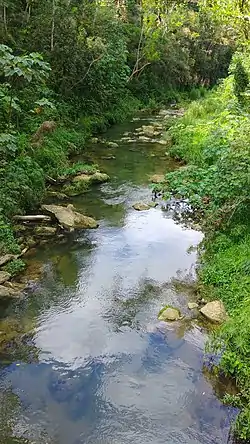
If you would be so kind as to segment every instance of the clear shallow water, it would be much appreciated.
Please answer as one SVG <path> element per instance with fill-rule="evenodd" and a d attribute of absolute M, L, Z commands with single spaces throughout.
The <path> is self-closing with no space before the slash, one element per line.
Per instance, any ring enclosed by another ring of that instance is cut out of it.
<path fill-rule="evenodd" d="M 165 147 L 135 144 L 122 146 L 114 150 L 95 145 L 88 156 L 112 176 L 112 181 L 74 200 L 75 207 L 100 220 L 100 229 L 93 231 L 85 231 L 75 234 L 63 245 L 49 245 L 37 251 L 32 263 L 43 263 L 44 270 L 42 279 L 25 301 L 12 308 L 12 315 L 23 321 L 33 323 L 35 332 L 27 345 L 31 353 L 18 352 L 2 367 L 0 375 L 1 393 L 1 443 L 28 442 L 36 444 L 133 444 L 161 443 L 210 444 L 226 444 L 233 411 L 220 403 L 212 387 L 202 374 L 204 333 L 190 321 L 164 325 L 156 320 L 161 307 L 169 303 L 180 308 L 183 313 L 190 316 L 187 309 L 188 292 L 184 288 L 177 293 L 171 282 L 173 278 L 194 280 L 195 276 L 196 251 L 186 252 L 201 241 L 202 233 L 177 225 L 171 212 L 162 211 L 160 207 L 140 213 L 131 208 L 132 202 L 152 200 L 146 176 L 176 167 L 164 157 Z M 128 127 L 122 125 L 111 130 L 108 136 L 113 139 L 118 138 Z M 117 159 L 104 161 L 103 155 L 114 153 Z M 14 436 L 25 439 L 16 441 Z"/>

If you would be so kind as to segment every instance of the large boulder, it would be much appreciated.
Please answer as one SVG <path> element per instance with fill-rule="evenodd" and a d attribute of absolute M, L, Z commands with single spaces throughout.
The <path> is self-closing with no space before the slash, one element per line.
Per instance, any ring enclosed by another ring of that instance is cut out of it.
<path fill-rule="evenodd" d="M 79 213 L 75 210 L 73 205 L 70 204 L 66 207 L 55 205 L 43 205 L 42 208 L 54 216 L 62 227 L 71 231 L 77 228 L 82 229 L 93 228 L 97 228 L 98 224 L 96 220 L 92 218 Z"/>
<path fill-rule="evenodd" d="M 0 298 L 15 298 L 20 296 L 20 292 L 8 287 L 4 286 L 5 285 L 0 285 Z"/>
<path fill-rule="evenodd" d="M 219 300 L 214 300 L 216 301 L 209 302 L 203 307 L 199 311 L 210 321 L 214 323 L 222 323 L 227 320 L 228 316 L 225 309 L 223 302 Z"/>
<path fill-rule="evenodd" d="M 9 280 L 11 278 L 11 274 L 5 271 L 0 271 L 0 284 L 2 284 Z"/>
<path fill-rule="evenodd" d="M 158 316 L 158 319 L 162 321 L 175 321 L 180 319 L 181 318 L 180 313 L 181 312 L 177 309 L 169 306 L 162 310 L 161 310 Z"/>
<path fill-rule="evenodd" d="M 40 126 L 34 135 L 33 134 L 32 140 L 33 142 L 37 142 L 38 143 L 42 141 L 44 136 L 49 134 L 50 133 L 54 132 L 57 126 L 56 122 L 54 121 L 44 121 Z"/>
<path fill-rule="evenodd" d="M 0 257 L 0 266 L 2 266 L 9 262 L 10 261 L 16 258 L 16 256 L 12 254 L 7 254 L 5 255 Z"/>

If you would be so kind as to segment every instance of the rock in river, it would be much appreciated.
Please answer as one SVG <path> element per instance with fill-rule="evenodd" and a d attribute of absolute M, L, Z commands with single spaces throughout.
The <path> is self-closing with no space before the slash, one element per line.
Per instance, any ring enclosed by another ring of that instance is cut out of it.
<path fill-rule="evenodd" d="M 165 181 L 165 176 L 162 174 L 156 174 L 152 176 L 151 176 L 149 180 L 150 180 L 150 182 L 157 184 L 161 183 Z"/>
<path fill-rule="evenodd" d="M 198 308 L 200 306 L 195 302 L 188 302 L 188 308 L 191 310 Z"/>
<path fill-rule="evenodd" d="M 83 181 L 83 182 L 88 184 L 91 183 L 100 183 L 108 181 L 110 179 L 108 175 L 106 173 L 96 172 L 95 173 L 90 175 L 86 174 L 82 174 L 77 176 L 73 179 L 73 182 L 78 182 Z"/>
<path fill-rule="evenodd" d="M 57 230 L 57 228 L 56 227 L 44 226 L 37 226 L 35 229 L 35 234 L 38 236 L 46 236 L 44 237 L 55 235 Z"/>
<path fill-rule="evenodd" d="M 106 145 L 111 148 L 117 148 L 120 146 L 115 142 L 109 141 L 105 143 L 107 144 Z"/>
<path fill-rule="evenodd" d="M 61 206 L 57 205 L 43 205 L 42 208 L 46 211 L 54 215 L 56 219 L 57 219 L 61 226 L 72 231 L 73 229 L 77 228 L 81 229 L 93 228 L 97 228 L 98 224 L 96 220 L 90 217 L 84 215 L 75 211 L 74 207 L 71 204 L 66 207 Z"/>
<path fill-rule="evenodd" d="M 20 296 L 20 292 L 15 290 L 11 288 L 5 287 L 4 285 L 0 285 L 0 298 L 13 298 L 18 297 Z"/>
<path fill-rule="evenodd" d="M 209 302 L 203 307 L 199 311 L 210 321 L 214 323 L 222 323 L 227 320 L 228 316 L 225 309 L 223 302 L 219 300 L 214 300 L 216 301 Z"/>
<path fill-rule="evenodd" d="M 138 202 L 138 203 L 133 204 L 133 208 L 138 211 L 150 210 L 148 209 L 153 208 L 158 205 L 154 202 L 147 204 L 142 202 Z"/>
<path fill-rule="evenodd" d="M 175 321 L 180 319 L 181 318 L 179 310 L 175 308 L 171 307 L 168 307 L 160 311 L 158 318 L 159 320 L 164 321 Z"/>
<path fill-rule="evenodd" d="M 51 190 L 47 191 L 47 197 L 55 198 L 56 199 L 60 200 L 64 200 L 68 198 L 69 197 L 65 194 L 60 192 L 54 191 L 49 191 Z"/>

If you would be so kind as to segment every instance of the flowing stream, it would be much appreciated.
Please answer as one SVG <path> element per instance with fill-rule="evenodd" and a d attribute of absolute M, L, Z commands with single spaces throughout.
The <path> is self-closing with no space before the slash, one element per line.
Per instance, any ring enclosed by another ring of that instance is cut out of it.
<path fill-rule="evenodd" d="M 148 202 L 153 198 L 148 183 L 148 177 L 153 174 L 161 174 L 178 167 L 165 155 L 166 147 L 152 143 L 119 143 L 119 148 L 108 148 L 103 145 L 93 145 L 84 159 L 96 162 L 111 176 L 111 182 L 93 188 L 86 194 L 72 200 L 77 209 L 101 221 L 98 230 L 74 232 L 63 244 L 51 242 L 39 248 L 30 260 L 30 270 L 43 265 L 42 277 L 30 289 L 24 300 L 6 308 L 6 314 L 32 326 L 33 333 L 24 344 L 3 359 L 0 371 L 0 444 L 24 443 L 45 444 L 176 444 L 226 444 L 233 414 L 232 409 L 222 405 L 215 393 L 221 389 L 213 385 L 203 372 L 203 352 L 206 334 L 192 318 L 196 316 L 187 309 L 187 303 L 193 296 L 189 285 L 195 278 L 196 248 L 202 238 L 202 233 L 186 227 L 176 221 L 171 210 L 162 209 L 160 205 L 147 211 L 134 211 L 132 204 L 139 201 Z M 156 319 L 159 311 L 166 303 L 178 307 L 188 319 L 164 325 Z M 132 121 L 112 128 L 106 136 L 111 140 L 120 139 L 125 131 L 134 131 L 144 121 Z M 177 290 L 172 279 L 183 281 Z"/>

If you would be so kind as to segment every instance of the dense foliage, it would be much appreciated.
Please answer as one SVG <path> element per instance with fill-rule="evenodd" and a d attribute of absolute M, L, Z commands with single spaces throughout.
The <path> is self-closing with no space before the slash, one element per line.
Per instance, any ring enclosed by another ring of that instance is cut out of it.
<path fill-rule="evenodd" d="M 222 299 L 230 316 L 230 321 L 226 323 L 212 339 L 210 346 L 220 357 L 218 369 L 228 376 L 235 378 L 240 391 L 236 397 L 227 396 L 224 400 L 232 402 L 241 408 L 241 412 L 237 420 L 235 428 L 237 433 L 241 438 L 250 439 L 250 338 L 249 329 L 250 307 L 250 199 L 249 195 L 250 187 L 250 107 L 248 75 L 250 71 L 250 58 L 246 51 L 244 56 L 236 54 L 232 63 L 230 76 L 204 98 L 191 104 L 181 122 L 170 130 L 174 143 L 171 149 L 171 154 L 188 162 L 176 172 L 165 175 L 168 182 L 166 195 L 170 192 L 188 199 L 198 215 L 202 217 L 205 233 L 204 250 L 201 256 L 200 279 L 205 296 L 212 299 Z"/>

